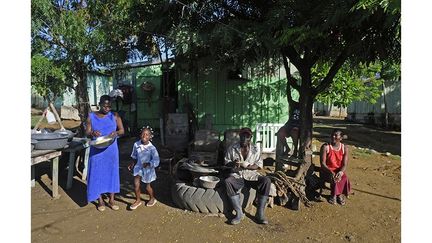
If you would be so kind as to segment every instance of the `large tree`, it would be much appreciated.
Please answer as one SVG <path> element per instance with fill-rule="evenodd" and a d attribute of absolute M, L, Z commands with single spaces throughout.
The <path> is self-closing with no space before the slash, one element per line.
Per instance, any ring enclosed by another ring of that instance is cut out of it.
<path fill-rule="evenodd" d="M 86 74 L 90 71 L 102 71 L 101 66 L 107 66 L 117 63 L 122 63 L 133 57 L 135 42 L 128 32 L 129 28 L 135 27 L 128 22 L 129 1 L 118 0 L 106 1 L 63 0 L 31 0 L 31 36 L 32 58 L 32 84 L 40 92 L 44 93 L 55 90 L 57 95 L 61 95 L 67 87 L 75 90 L 78 109 L 82 122 L 86 119 L 90 110 L 87 86 Z M 48 76 L 50 70 L 40 69 L 43 65 L 55 68 L 55 75 Z M 46 78 L 60 77 L 54 82 L 42 82 Z"/>
<path fill-rule="evenodd" d="M 281 52 L 284 59 L 289 59 L 299 71 L 302 80 L 289 79 L 289 84 L 300 92 L 301 118 L 302 122 L 301 131 L 301 144 L 302 150 L 309 145 L 312 128 L 312 105 L 317 95 L 325 91 L 334 81 L 334 77 L 346 62 L 354 65 L 360 62 L 372 62 L 378 59 L 399 58 L 400 40 L 399 34 L 400 24 L 400 15 L 398 11 L 389 11 L 377 1 L 372 5 L 363 5 L 358 1 L 311 1 L 306 4 L 299 3 L 293 8 L 287 8 L 293 12 L 292 26 L 281 28 L 282 32 L 276 37 L 282 42 Z M 326 75 L 320 79 L 313 79 L 311 70 L 322 62 L 331 64 Z"/>
<path fill-rule="evenodd" d="M 265 59 L 275 60 L 281 58 L 287 72 L 287 99 L 291 105 L 294 101 L 291 96 L 291 90 L 296 89 L 300 95 L 299 100 L 301 111 L 301 151 L 305 150 L 310 144 L 312 137 L 312 105 L 318 95 L 328 89 L 341 67 L 346 63 L 354 66 L 360 62 L 369 63 L 378 60 L 400 60 L 400 0 L 359 0 L 273 0 L 269 1 L 247 0 L 237 0 L 177 1 L 163 2 L 157 10 L 160 16 L 156 23 L 165 24 L 161 31 L 175 41 L 177 58 L 183 56 L 190 60 L 206 56 L 211 57 L 220 63 L 240 67 Z M 320 78 L 313 77 L 312 69 L 321 64 L 329 64 L 328 72 Z M 300 77 L 291 75 L 290 65 L 295 65 Z"/>

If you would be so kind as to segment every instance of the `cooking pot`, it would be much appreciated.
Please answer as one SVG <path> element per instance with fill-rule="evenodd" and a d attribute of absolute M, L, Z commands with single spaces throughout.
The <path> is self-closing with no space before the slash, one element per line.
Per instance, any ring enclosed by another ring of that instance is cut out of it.
<path fill-rule="evenodd" d="M 37 140 L 37 144 L 36 142 L 35 145 L 34 149 L 39 150 L 55 150 L 63 148 L 67 145 L 68 141 L 68 136 L 64 134 L 56 133 L 46 133 L 44 134 L 40 133 L 38 134 L 34 133 L 36 134 L 31 134 L 31 139 Z"/>

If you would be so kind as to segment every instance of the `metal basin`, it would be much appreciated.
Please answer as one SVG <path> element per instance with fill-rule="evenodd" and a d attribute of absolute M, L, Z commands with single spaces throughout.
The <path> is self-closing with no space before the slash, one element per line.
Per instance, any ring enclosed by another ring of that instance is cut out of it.
<path fill-rule="evenodd" d="M 48 133 L 42 134 L 33 134 L 31 135 L 31 139 L 37 140 L 37 143 L 34 144 L 34 149 L 39 150 L 55 150 L 63 148 L 67 145 L 68 141 L 68 136 L 63 134 L 55 133 Z"/>
<path fill-rule="evenodd" d="M 64 129 L 66 130 L 57 130 L 53 132 L 55 133 L 62 134 L 67 136 L 68 138 L 69 143 L 71 140 L 72 142 L 73 137 L 77 134 L 69 130 Z"/>
<path fill-rule="evenodd" d="M 204 188 L 211 189 L 215 188 L 218 183 L 219 183 L 220 179 L 218 177 L 214 176 L 202 176 L 198 178 L 201 184 Z"/>
<path fill-rule="evenodd" d="M 112 144 L 115 140 L 114 138 L 108 136 L 108 135 L 106 136 L 102 136 L 98 137 L 94 140 L 90 141 L 89 144 L 94 147 L 101 149 L 106 148 Z"/>

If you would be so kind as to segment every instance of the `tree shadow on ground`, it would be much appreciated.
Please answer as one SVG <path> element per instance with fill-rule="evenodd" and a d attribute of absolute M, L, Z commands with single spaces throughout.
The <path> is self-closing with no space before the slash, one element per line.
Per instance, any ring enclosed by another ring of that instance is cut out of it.
<path fill-rule="evenodd" d="M 72 181 L 72 186 L 68 191 L 66 188 L 67 183 L 68 167 L 68 160 L 70 154 L 66 153 L 60 157 L 59 162 L 58 182 L 59 190 L 60 197 L 62 193 L 60 190 L 61 188 L 78 206 L 83 207 L 87 205 L 86 190 L 86 183 L 74 177 Z M 50 195 L 52 195 L 52 163 L 47 161 L 32 166 L 35 166 L 35 181 Z M 42 180 L 42 176 L 46 175 L 49 179 L 48 183 L 46 180 Z M 74 171 L 76 176 L 78 175 L 76 171 Z"/>
<path fill-rule="evenodd" d="M 395 155 L 400 155 L 400 140 L 401 136 L 400 132 L 391 131 L 333 118 L 323 117 L 314 117 L 314 133 L 313 137 L 321 143 L 328 142 L 330 134 L 334 128 L 340 128 L 348 135 L 348 139 L 344 140 L 344 143 L 358 147 L 373 149 L 381 153 L 389 152 Z M 116 201 L 126 204 L 128 206 L 135 201 L 135 197 L 132 172 L 128 171 L 127 167 L 131 161 L 130 156 L 133 144 L 139 138 L 130 137 L 128 138 L 123 138 L 119 140 L 120 164 L 120 193 L 116 194 Z M 59 185 L 70 198 L 80 207 L 84 207 L 88 204 L 86 196 L 86 191 L 87 187 L 85 182 L 79 179 L 81 177 L 75 169 L 72 187 L 66 191 L 68 158 L 67 153 L 59 159 Z M 152 186 L 155 192 L 155 196 L 158 201 L 170 207 L 178 208 L 171 199 L 171 188 L 173 177 L 166 171 L 158 169 L 156 181 L 152 182 Z M 41 176 L 46 174 L 52 181 L 51 164 L 47 162 L 36 165 L 35 178 L 36 180 L 48 194 L 52 194 L 52 187 L 41 180 Z M 146 195 L 145 186 L 142 182 L 141 187 L 141 197 L 145 202 L 150 198 Z M 154 143 L 157 148 L 161 143 L 156 136 Z"/>
<path fill-rule="evenodd" d="M 115 194 L 115 200 L 119 203 L 127 205 L 127 209 L 135 201 L 134 182 L 133 174 L 127 168 L 132 159 L 130 157 L 133 143 L 138 140 L 135 138 L 124 138 L 119 140 L 119 150 L 120 162 L 119 166 L 120 172 L 120 192 Z M 59 158 L 59 170 L 58 181 L 59 189 L 63 189 L 64 193 L 68 196 L 80 207 L 84 207 L 88 205 L 87 198 L 87 186 L 85 181 L 81 179 L 81 175 L 74 168 L 74 173 L 72 183 L 72 187 L 66 190 L 68 170 L 68 162 L 69 154 L 66 153 Z M 176 207 L 171 198 L 170 190 L 172 179 L 167 171 L 159 170 L 157 168 L 157 180 L 151 183 L 152 187 L 154 190 L 156 199 L 167 206 Z M 48 161 L 35 165 L 35 181 L 40 184 L 43 189 L 50 195 L 52 195 L 52 165 Z M 145 190 L 145 184 L 141 182 L 141 199 L 146 202 L 149 198 Z M 103 195 L 105 202 L 108 202 L 108 193 Z M 49 178 L 49 182 L 40 178 L 45 175 Z M 83 166 L 83 162 L 81 159 L 79 167 L 82 172 Z M 83 154 L 79 158 L 80 160 L 83 156 Z M 59 192 L 60 196 L 63 193 Z"/>
<path fill-rule="evenodd" d="M 384 153 L 389 152 L 394 155 L 401 155 L 401 133 L 397 131 L 391 131 L 363 124 L 356 123 L 340 119 L 325 117 L 314 117 L 313 137 L 322 143 L 330 141 L 331 132 L 336 128 L 340 128 L 349 138 L 342 141 L 346 144 L 358 147 L 372 149 L 380 153 Z"/>

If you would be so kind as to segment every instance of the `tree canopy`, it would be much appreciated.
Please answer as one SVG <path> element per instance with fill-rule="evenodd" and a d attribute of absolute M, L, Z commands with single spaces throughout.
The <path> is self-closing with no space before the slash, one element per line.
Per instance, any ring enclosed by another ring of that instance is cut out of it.
<path fill-rule="evenodd" d="M 86 73 L 90 71 L 104 71 L 101 67 L 124 62 L 134 56 L 134 37 L 129 35 L 129 29 L 134 27 L 129 24 L 129 1 L 119 0 L 103 1 L 57 0 L 32 0 L 31 5 L 31 33 L 32 67 L 32 79 L 37 92 L 45 96 L 49 91 L 54 92 L 58 95 L 65 91 L 67 87 L 74 89 L 81 119 L 85 120 L 89 111 L 89 106 L 87 88 Z M 43 78 L 48 78 L 45 85 L 40 85 Z M 57 80 L 52 82 L 49 80 Z"/>
<path fill-rule="evenodd" d="M 164 34 L 175 40 L 177 56 L 185 56 L 189 59 L 210 56 L 219 62 L 241 67 L 265 58 L 270 59 L 282 58 L 287 74 L 288 80 L 286 89 L 289 103 L 294 102 L 290 94 L 291 87 L 300 93 L 299 101 L 301 110 L 301 138 L 302 150 L 310 145 L 312 130 L 312 105 L 317 96 L 329 88 L 338 72 L 346 64 L 354 66 L 360 63 L 368 64 L 378 60 L 400 60 L 400 1 L 356 0 L 282 0 L 260 1 L 253 0 L 187 1 L 173 1 L 168 5 L 164 5 L 166 21 L 171 26 Z M 313 70 L 324 64 L 329 66 L 320 78 L 314 76 Z M 296 67 L 300 77 L 296 78 L 290 73 L 290 63 Z"/>

